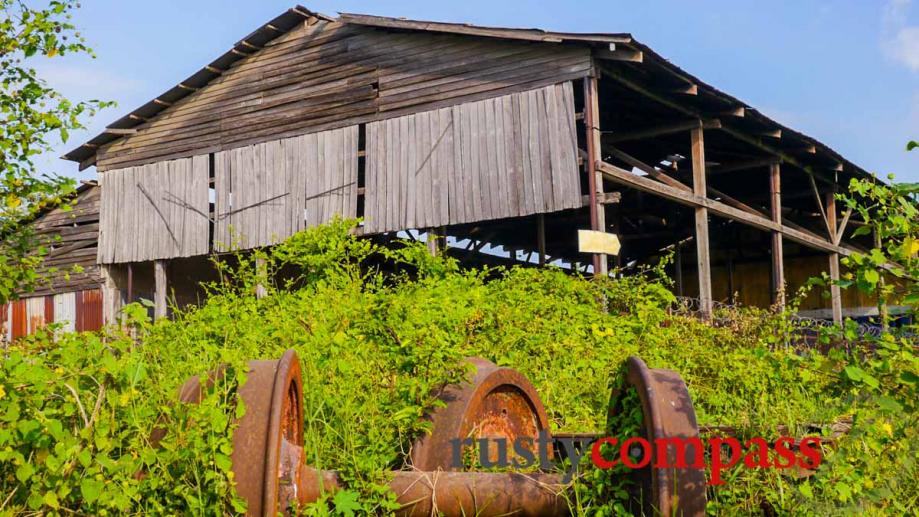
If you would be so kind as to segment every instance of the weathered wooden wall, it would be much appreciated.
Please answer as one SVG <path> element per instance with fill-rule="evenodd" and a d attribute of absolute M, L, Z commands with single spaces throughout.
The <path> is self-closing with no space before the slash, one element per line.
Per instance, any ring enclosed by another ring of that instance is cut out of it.
<path fill-rule="evenodd" d="M 557 211 L 581 206 L 573 93 L 571 81 L 537 89 L 371 123 L 367 127 L 366 232 L 371 233 L 463 223 Z"/>
<path fill-rule="evenodd" d="M 209 156 L 196 156 L 191 158 L 173 160 L 109 171 L 101 174 L 102 198 L 98 258 L 99 263 L 105 264 L 199 255 L 209 253 Z"/>
<path fill-rule="evenodd" d="M 732 274 L 723 263 L 712 267 L 713 291 L 713 300 L 727 302 L 730 298 L 729 285 L 733 284 L 733 290 L 736 295 L 736 302 L 745 306 L 769 307 L 771 303 L 770 263 L 766 261 L 760 262 L 745 262 L 734 265 Z M 828 270 L 828 262 L 826 257 L 818 256 L 785 258 L 786 293 L 788 299 L 794 297 L 800 288 L 804 287 L 810 278 L 819 276 Z M 830 308 L 828 289 L 814 287 L 800 303 L 799 310 L 804 311 Z M 877 301 L 854 288 L 842 290 L 842 304 L 844 308 L 850 309 L 876 306 Z M 698 285 L 695 267 L 690 265 L 689 261 L 684 260 L 683 279 L 684 296 L 698 297 Z"/>
<path fill-rule="evenodd" d="M 100 271 L 96 262 L 99 227 L 100 207 L 100 188 L 92 186 L 82 187 L 71 210 L 54 209 L 39 217 L 33 224 L 35 232 L 49 251 L 37 273 L 47 281 L 41 282 L 29 296 L 36 296 L 98 287 L 101 281 Z"/>
<path fill-rule="evenodd" d="M 277 243 L 307 226 L 314 226 L 328 221 L 337 215 L 348 218 L 355 217 L 357 208 L 358 126 L 344 128 L 237 148 L 215 154 L 216 203 L 215 250 L 244 249 Z"/>
<path fill-rule="evenodd" d="M 225 150 L 255 143 L 393 117 L 534 88 L 585 76 L 590 68 L 589 48 L 547 43 L 534 43 L 440 34 L 400 33 L 323 21 L 311 26 L 305 25 L 273 41 L 247 59 L 240 60 L 210 84 L 172 105 L 152 120 L 139 126 L 136 134 L 126 136 L 99 150 L 97 164 L 99 171 Z"/>

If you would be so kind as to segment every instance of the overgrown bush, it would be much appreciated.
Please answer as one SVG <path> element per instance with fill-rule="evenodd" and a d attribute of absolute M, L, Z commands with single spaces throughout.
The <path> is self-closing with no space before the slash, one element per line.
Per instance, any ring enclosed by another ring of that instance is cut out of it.
<path fill-rule="evenodd" d="M 460 359 L 474 354 L 520 370 L 534 382 L 549 412 L 553 431 L 604 431 L 610 390 L 627 355 L 640 355 L 650 366 L 677 369 L 689 385 L 701 425 L 730 425 L 743 435 L 776 437 L 781 424 L 795 437 L 809 433 L 806 424 L 826 424 L 845 416 L 854 417 L 854 427 L 811 478 L 804 480 L 778 472 L 736 468 L 724 474 L 727 484 L 710 491 L 710 512 L 727 515 L 768 512 L 809 514 L 916 511 L 916 349 L 902 342 L 852 357 L 836 351 L 827 357 L 786 348 L 791 330 L 784 318 L 759 310 L 740 310 L 730 316 L 737 325 L 716 327 L 669 313 L 673 297 L 654 270 L 643 276 L 595 281 L 575 278 L 557 269 L 461 270 L 448 258 L 433 258 L 418 244 L 390 250 L 350 235 L 348 222 L 339 222 L 298 234 L 273 250 L 239 255 L 232 264 L 217 262 L 223 281 L 208 286 L 210 296 L 201 307 L 178 311 L 174 320 L 150 324 L 142 307 L 129 306 L 126 330 L 111 327 L 101 334 L 53 334 L 53 329 L 21 341 L 3 353 L 0 384 L 0 513 L 177 514 L 211 515 L 241 512 L 244 503 L 234 498 L 230 461 L 233 420 L 246 409 L 234 401 L 247 358 L 278 358 L 285 349 L 295 348 L 303 366 L 307 461 L 314 466 L 339 470 L 350 489 L 302 510 L 308 514 L 386 514 L 396 506 L 384 486 L 387 470 L 405 468 L 406 449 L 426 428 L 421 416 L 434 406 L 433 389 L 466 375 Z M 594 473 L 587 473 L 571 502 L 580 514 L 609 515 L 623 510 L 614 487 L 602 486 Z M 174 403 L 179 387 L 189 377 L 222 366 L 229 372 L 197 407 Z M 169 430 L 158 448 L 149 443 L 152 428 Z M 396 263 L 401 273 L 384 275 L 374 264 Z M 874 376 L 873 361 L 886 361 L 890 373 Z M 265 286 L 269 296 L 255 298 L 255 285 Z"/>

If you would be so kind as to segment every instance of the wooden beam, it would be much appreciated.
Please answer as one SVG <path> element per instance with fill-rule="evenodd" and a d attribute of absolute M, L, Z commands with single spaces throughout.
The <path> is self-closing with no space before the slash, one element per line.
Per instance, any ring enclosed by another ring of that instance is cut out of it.
<path fill-rule="evenodd" d="M 775 129 L 773 130 L 762 131 L 758 133 L 761 136 L 767 137 L 775 139 L 782 139 L 782 129 Z"/>
<path fill-rule="evenodd" d="M 715 215 L 740 222 L 764 231 L 780 231 L 785 238 L 817 250 L 828 252 L 835 252 L 845 256 L 851 255 L 854 251 L 844 247 L 838 246 L 809 232 L 791 227 L 787 224 L 778 225 L 768 218 L 752 214 L 743 210 L 732 207 L 724 203 L 694 194 L 659 182 L 649 178 L 642 177 L 608 163 L 600 162 L 597 167 L 609 180 L 642 191 L 651 193 L 690 207 L 705 207 Z"/>
<path fill-rule="evenodd" d="M 675 282 L 676 284 L 677 296 L 683 297 L 683 288 L 682 265 L 682 254 L 681 250 L 682 246 L 677 242 L 675 253 L 675 261 L 674 265 L 675 269 Z"/>
<path fill-rule="evenodd" d="M 684 190 L 688 192 L 693 190 L 678 180 L 666 174 L 654 167 L 645 163 L 617 148 L 609 146 L 604 149 L 617 159 L 621 160 L 630 166 L 639 169 L 655 179 L 670 186 Z"/>
<path fill-rule="evenodd" d="M 708 172 L 709 175 L 721 174 L 754 168 L 770 166 L 782 162 L 774 158 L 761 158 L 763 159 L 758 159 L 712 167 Z"/>
<path fill-rule="evenodd" d="M 102 286 L 103 322 L 105 325 L 115 324 L 118 312 L 123 304 L 121 297 L 121 293 L 114 279 L 113 268 L 117 266 L 103 264 L 100 267 L 101 276 L 103 281 Z"/>
<path fill-rule="evenodd" d="M 427 230 L 426 246 L 429 252 L 432 256 L 438 256 L 439 252 L 439 242 L 440 236 L 435 228 L 431 228 Z"/>
<path fill-rule="evenodd" d="M 703 206 L 695 207 L 695 232 L 697 248 L 697 257 L 700 309 L 703 318 L 707 320 L 711 319 L 713 306 L 712 291 L 710 251 L 708 225 L 708 210 Z M 693 185 L 693 194 L 698 197 L 707 197 L 703 128 L 699 127 L 691 131 Z"/>
<path fill-rule="evenodd" d="M 602 173 L 596 169 L 596 163 L 602 159 L 600 155 L 601 147 L 601 134 L 599 124 L 599 94 L 597 76 L 593 74 L 584 79 L 585 119 L 587 151 L 588 158 L 587 163 L 588 184 L 590 200 L 590 217 L 591 229 L 597 231 L 605 231 L 605 211 L 603 205 L 598 202 L 599 194 L 603 193 Z M 607 256 L 602 254 L 593 254 L 594 276 L 607 276 L 608 271 L 607 262 Z"/>
<path fill-rule="evenodd" d="M 155 282 L 154 301 L 154 320 L 159 320 L 165 318 L 167 314 L 167 288 L 168 290 L 167 279 L 166 264 L 164 260 L 154 260 L 154 278 Z"/>
<path fill-rule="evenodd" d="M 132 135 L 137 133 L 137 129 L 129 128 L 105 128 L 104 133 L 116 135 Z"/>
<path fill-rule="evenodd" d="M 713 119 L 704 121 L 694 120 L 681 122 L 667 125 L 627 132 L 620 132 L 604 135 L 603 140 L 608 143 L 617 143 L 625 141 L 637 140 L 686 131 L 701 127 L 705 129 L 717 129 L 722 127 L 719 119 Z"/>
<path fill-rule="evenodd" d="M 782 310 L 785 305 L 785 283 L 782 232 L 773 230 L 771 234 L 772 246 L 772 302 Z M 770 167 L 770 209 L 772 222 L 780 226 L 782 222 L 781 195 L 781 166 L 773 163 Z"/>
<path fill-rule="evenodd" d="M 593 56 L 599 59 L 627 62 L 639 63 L 643 63 L 643 52 L 635 50 L 615 48 L 617 49 L 593 49 Z"/>
<path fill-rule="evenodd" d="M 621 192 L 605 192 L 601 194 L 598 194 L 596 198 L 596 202 L 602 205 L 613 204 L 619 203 L 621 200 Z M 582 206 L 589 207 L 591 202 L 589 195 L 582 195 Z"/>
<path fill-rule="evenodd" d="M 601 66 L 600 71 L 608 77 L 633 90 L 659 103 L 693 118 L 705 118 L 701 112 L 674 101 L 622 76 L 622 74 Z M 737 139 L 778 157 L 785 162 L 801 169 L 809 174 L 813 173 L 810 166 L 802 163 L 793 156 L 763 143 L 757 138 L 724 125 L 721 130 Z M 830 180 L 820 179 L 825 182 L 831 184 Z"/>
<path fill-rule="evenodd" d="M 256 272 L 259 277 L 267 277 L 266 263 L 264 258 L 256 258 L 255 262 L 256 268 Z M 255 285 L 255 295 L 257 299 L 265 298 L 267 295 L 267 291 L 265 285 L 260 282 Z"/>
<path fill-rule="evenodd" d="M 731 116 L 741 118 L 745 117 L 745 112 L 746 110 L 744 106 L 739 106 L 723 113 L 723 115 L 727 116 Z"/>
<path fill-rule="evenodd" d="M 543 267 L 546 263 L 546 246 L 545 223 L 545 218 L 544 214 L 538 214 L 537 219 L 537 240 L 538 260 L 538 264 Z"/>
<path fill-rule="evenodd" d="M 671 90 L 675 93 L 678 94 L 695 96 L 698 95 L 698 85 L 691 83 L 683 87 L 678 88 Z"/>
<path fill-rule="evenodd" d="M 835 213 L 833 217 L 833 223 L 831 223 L 828 217 L 828 210 L 824 208 L 823 203 L 821 199 L 819 190 L 816 185 L 813 175 L 808 175 L 809 180 L 814 198 L 828 233 L 829 238 L 831 241 L 835 241 L 836 232 Z"/>
<path fill-rule="evenodd" d="M 838 227 L 834 241 L 835 244 L 839 245 L 841 241 L 853 210 L 850 206 L 846 211 L 842 220 Z"/>
<path fill-rule="evenodd" d="M 834 324 L 842 325 L 842 305 L 840 288 L 836 283 L 840 280 L 839 253 L 829 253 L 829 272 L 831 280 L 830 290 L 831 294 L 831 305 Z M 835 196 L 833 192 L 826 193 L 826 208 L 827 222 L 828 226 L 832 228 L 830 238 L 835 242 L 837 235 L 835 234 L 836 224 L 836 213 Z"/>

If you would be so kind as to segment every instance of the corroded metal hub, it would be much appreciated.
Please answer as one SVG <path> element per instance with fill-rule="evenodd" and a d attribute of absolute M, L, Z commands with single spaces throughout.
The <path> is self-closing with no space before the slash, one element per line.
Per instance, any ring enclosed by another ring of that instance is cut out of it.
<path fill-rule="evenodd" d="M 484 359 L 472 358 L 467 360 L 475 367 L 475 373 L 469 381 L 447 387 L 439 398 L 447 404 L 434 411 L 429 417 L 432 423 L 432 432 L 414 443 L 411 454 L 412 467 L 423 471 L 458 470 L 453 463 L 454 440 L 459 439 L 506 439 L 508 454 L 513 454 L 513 444 L 518 437 L 532 438 L 529 449 L 536 455 L 536 440 L 540 431 L 548 432 L 548 420 L 545 409 L 533 385 L 521 373 L 509 368 L 502 368 Z M 497 446 L 489 448 L 489 461 L 496 461 L 498 452 Z"/>

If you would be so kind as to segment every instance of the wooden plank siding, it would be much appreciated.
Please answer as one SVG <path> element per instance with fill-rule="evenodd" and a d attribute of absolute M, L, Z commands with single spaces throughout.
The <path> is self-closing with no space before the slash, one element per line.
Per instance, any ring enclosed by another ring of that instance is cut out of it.
<path fill-rule="evenodd" d="M 365 203 L 366 233 L 376 233 L 529 215 L 580 207 L 582 203 L 579 181 L 573 91 L 571 81 L 537 89 L 371 123 L 367 127 L 367 185 Z"/>
<path fill-rule="evenodd" d="M 306 227 L 317 226 L 337 216 L 352 218 L 357 214 L 358 126 L 344 128 L 247 146 L 215 153 L 216 217 L 214 242 L 216 250 L 244 249 L 275 244 Z"/>
<path fill-rule="evenodd" d="M 209 156 L 194 157 L 108 171 L 101 174 L 102 196 L 98 257 L 98 262 L 104 264 L 145 261 L 155 259 L 201 255 L 209 252 L 209 189 L 208 184 Z"/>
<path fill-rule="evenodd" d="M 213 152 L 330 129 L 345 127 L 540 87 L 586 76 L 591 64 L 588 47 L 439 34 L 399 33 L 367 27 L 322 21 L 311 26 L 306 24 L 272 41 L 249 57 L 238 61 L 215 80 L 137 127 L 137 131 L 99 149 L 97 163 L 100 171 Z"/>
<path fill-rule="evenodd" d="M 40 243 L 47 248 L 47 254 L 37 273 L 42 279 L 32 292 L 19 294 L 26 296 L 41 296 L 50 294 L 98 287 L 101 282 L 101 273 L 96 262 L 98 239 L 101 195 L 99 187 L 87 186 L 77 196 L 70 210 L 54 209 L 40 216 L 32 225 Z"/>

